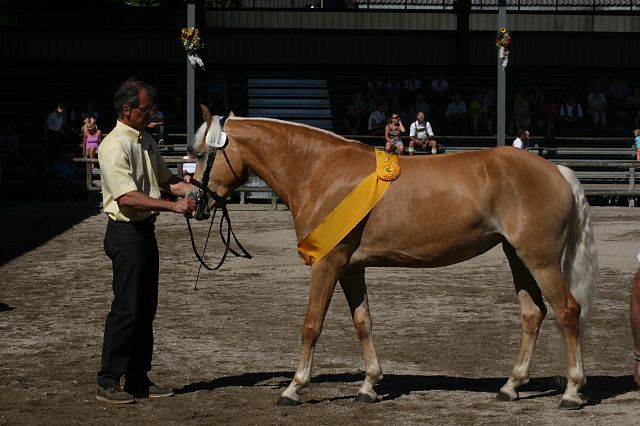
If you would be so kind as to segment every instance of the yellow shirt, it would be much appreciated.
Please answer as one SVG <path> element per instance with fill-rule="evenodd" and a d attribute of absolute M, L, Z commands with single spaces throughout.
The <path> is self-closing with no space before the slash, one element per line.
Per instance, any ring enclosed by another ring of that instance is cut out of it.
<path fill-rule="evenodd" d="M 103 211 L 113 220 L 126 222 L 143 220 L 156 213 L 123 207 L 122 210 L 115 199 L 129 192 L 138 190 L 153 198 L 160 199 L 160 184 L 169 180 L 172 174 L 165 164 L 160 154 L 154 139 L 147 132 L 139 132 L 117 120 L 116 127 L 105 137 L 98 149 L 98 157 L 100 166 L 103 201 Z"/>

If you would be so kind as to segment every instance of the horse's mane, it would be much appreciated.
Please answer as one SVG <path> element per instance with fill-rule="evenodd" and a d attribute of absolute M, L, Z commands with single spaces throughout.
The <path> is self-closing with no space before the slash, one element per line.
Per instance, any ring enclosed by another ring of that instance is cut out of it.
<path fill-rule="evenodd" d="M 239 117 L 236 116 L 228 118 L 229 121 L 234 120 L 245 120 L 260 121 L 276 123 L 307 129 L 314 132 L 319 134 L 323 134 L 327 136 L 347 142 L 358 143 L 358 141 L 347 139 L 331 131 L 315 127 L 302 123 L 287 121 L 273 118 L 257 117 Z"/>

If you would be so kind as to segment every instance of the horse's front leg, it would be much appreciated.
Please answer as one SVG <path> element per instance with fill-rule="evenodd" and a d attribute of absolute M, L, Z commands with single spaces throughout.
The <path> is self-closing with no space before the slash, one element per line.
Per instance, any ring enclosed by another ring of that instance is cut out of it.
<path fill-rule="evenodd" d="M 298 392 L 310 384 L 313 358 L 315 346 L 320 335 L 325 317 L 337 282 L 338 268 L 329 256 L 312 266 L 310 274 L 309 301 L 303 327 L 301 351 L 297 370 L 292 381 L 288 387 L 281 395 L 276 404 L 280 405 L 296 405 L 299 400 Z"/>
<path fill-rule="evenodd" d="M 366 377 L 364 382 L 354 400 L 369 403 L 377 401 L 377 394 L 373 388 L 383 377 L 381 367 L 375 349 L 371 333 L 372 329 L 372 323 L 369 309 L 365 278 L 365 270 L 362 268 L 355 271 L 346 272 L 340 279 L 340 283 L 348 303 L 357 334 L 362 346 Z"/>

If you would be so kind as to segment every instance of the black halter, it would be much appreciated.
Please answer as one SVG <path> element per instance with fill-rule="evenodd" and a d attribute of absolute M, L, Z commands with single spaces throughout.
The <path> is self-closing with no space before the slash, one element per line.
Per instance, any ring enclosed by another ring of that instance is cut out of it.
<path fill-rule="evenodd" d="M 239 242 L 232 229 L 231 222 L 228 212 L 227 205 L 227 199 L 212 191 L 208 186 L 214 161 L 218 150 L 222 151 L 227 163 L 236 179 L 241 183 L 240 179 L 233 168 L 223 148 L 209 147 L 207 155 L 207 161 L 205 170 L 202 176 L 202 182 L 192 178 L 189 183 L 199 188 L 196 204 L 195 218 L 198 220 L 207 219 L 210 214 L 206 211 L 210 195 L 221 207 L 222 213 L 219 228 L 220 237 L 225 247 L 223 255 L 216 267 L 208 266 L 203 259 L 206 248 L 215 216 L 218 206 L 214 211 L 202 256 L 198 252 L 196 247 L 190 222 L 190 217 L 185 215 L 190 235 L 192 247 L 195 255 L 202 266 L 211 271 L 220 269 L 230 251 L 234 256 L 251 259 L 252 255 L 247 252 Z M 236 251 L 230 247 L 231 241 L 231 236 L 242 253 Z M 226 238 L 223 232 L 223 221 L 226 221 L 227 225 Z M 223 125 L 226 117 L 221 120 L 221 126 Z"/>

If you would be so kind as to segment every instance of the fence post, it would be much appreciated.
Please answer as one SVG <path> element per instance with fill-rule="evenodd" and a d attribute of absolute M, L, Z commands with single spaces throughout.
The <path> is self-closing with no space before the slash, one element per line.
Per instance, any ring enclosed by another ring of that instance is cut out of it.
<path fill-rule="evenodd" d="M 635 167 L 630 167 L 629 170 L 629 190 L 630 194 L 628 204 L 629 202 L 629 207 L 635 207 L 635 200 L 633 196 L 631 194 L 635 192 Z"/>

